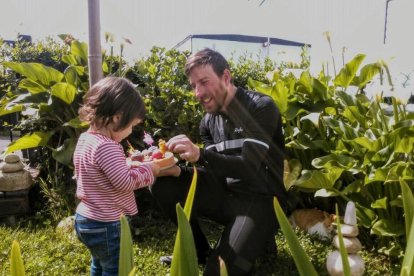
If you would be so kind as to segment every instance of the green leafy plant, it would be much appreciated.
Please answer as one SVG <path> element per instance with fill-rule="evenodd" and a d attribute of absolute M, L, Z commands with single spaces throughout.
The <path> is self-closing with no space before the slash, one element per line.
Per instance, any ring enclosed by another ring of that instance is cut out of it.
<path fill-rule="evenodd" d="M 10 275 L 13 276 L 23 276 L 25 275 L 25 271 L 23 261 L 21 256 L 20 247 L 18 242 L 14 240 L 12 244 L 11 255 L 11 260 L 10 258 L 11 263 L 10 268 Z"/>
<path fill-rule="evenodd" d="M 189 53 L 172 50 L 167 51 L 163 48 L 153 47 L 148 57 L 140 60 L 135 63 L 125 75 L 129 77 L 137 84 L 146 104 L 147 112 L 148 110 L 145 127 L 149 133 L 159 129 L 158 137 L 171 137 L 180 133 L 185 133 L 192 137 L 198 138 L 198 124 L 201 119 L 202 113 L 201 108 L 198 104 L 189 88 L 187 79 L 184 72 L 184 65 Z"/>
<path fill-rule="evenodd" d="M 47 66 L 52 67 L 62 72 L 68 66 L 62 61 L 62 57 L 70 52 L 69 46 L 58 41 L 48 36 L 44 41 L 30 42 L 17 38 L 12 44 L 6 43 L 4 40 L 0 39 L 0 68 L 0 87 L 3 87 L 6 91 L 8 86 L 13 90 L 21 80 L 21 75 L 9 72 L 1 65 L 5 61 L 21 63 L 21 62 L 28 63 L 32 62 L 36 63 L 40 63 Z"/>
<path fill-rule="evenodd" d="M 179 203 L 177 203 L 176 207 L 178 227 L 174 248 L 170 274 L 174 276 L 189 275 L 198 275 L 199 273 L 196 250 L 193 235 L 189 221 L 191 214 L 197 183 L 197 170 L 194 166 L 194 172 L 191 184 L 187 196 L 184 208 L 184 211 Z M 227 276 L 228 274 L 225 263 L 219 256 L 220 272 L 220 276 Z"/>
<path fill-rule="evenodd" d="M 347 252 L 345 246 L 342 233 L 341 228 L 340 216 L 339 215 L 338 206 L 336 206 L 336 217 L 337 231 L 339 243 L 339 249 L 342 262 L 343 274 L 346 276 L 351 276 L 351 271 Z"/>
<path fill-rule="evenodd" d="M 135 267 L 134 269 L 133 244 L 129 224 L 125 216 L 123 214 L 120 219 L 121 225 L 120 249 L 119 260 L 119 270 L 118 275 L 121 276 L 130 275 L 134 275 Z"/>
<path fill-rule="evenodd" d="M 277 199 L 278 198 L 274 198 L 274 205 L 276 216 L 282 231 L 284 234 L 289 245 L 290 250 L 295 263 L 300 275 L 306 275 L 317 276 L 318 274 L 315 269 L 306 253 L 300 245 L 298 240 L 290 224 L 279 203 Z"/>
<path fill-rule="evenodd" d="M 413 211 L 414 203 L 414 197 L 412 192 L 410 188 L 406 182 L 403 180 L 401 181 L 402 197 L 404 207 L 405 215 L 406 228 L 407 242 L 405 253 L 402 263 L 401 271 L 400 275 L 405 276 L 412 275 L 414 268 L 414 249 L 412 245 L 414 242 L 414 215 Z"/>
<path fill-rule="evenodd" d="M 228 276 L 228 273 L 225 262 L 224 261 L 221 257 L 219 257 L 220 271 L 220 276 Z"/>
<path fill-rule="evenodd" d="M 178 228 L 174 248 L 170 274 L 173 276 L 188 275 L 198 275 L 198 265 L 196 252 L 194 240 L 191 228 L 189 221 L 191 214 L 192 207 L 197 183 L 197 171 L 194 166 L 194 172 L 191 184 L 183 210 L 178 202 L 176 206 Z"/>
<path fill-rule="evenodd" d="M 45 195 L 59 193 L 61 198 L 66 199 L 71 198 L 71 200 L 65 200 L 51 203 L 50 210 L 64 210 L 64 214 L 57 214 L 58 217 L 67 216 L 74 206 L 59 206 L 64 202 L 73 204 L 74 187 L 72 167 L 72 156 L 79 135 L 85 129 L 85 125 L 80 122 L 77 115 L 77 111 L 83 95 L 88 87 L 86 66 L 87 62 L 87 45 L 75 40 L 71 42 L 70 52 L 61 58 L 68 65 L 63 73 L 53 68 L 39 63 L 9 62 L 3 62 L 2 66 L 11 70 L 22 77 L 16 88 L 4 94 L 0 101 L 0 116 L 18 112 L 21 116 L 20 122 L 14 127 L 21 131 L 23 136 L 10 144 L 6 149 L 6 153 L 27 149 L 37 150 L 40 160 L 32 161 L 40 165 L 40 179 L 45 185 L 41 185 Z"/>
<path fill-rule="evenodd" d="M 332 210 L 334 204 L 338 203 L 341 209 L 350 199 L 356 203 L 359 222 L 373 234 L 379 236 L 378 248 L 385 254 L 398 255 L 406 241 L 404 235 L 403 211 L 400 197 L 399 177 L 411 183 L 414 179 L 413 146 L 412 139 L 414 116 L 406 111 L 405 104 L 393 96 L 389 98 L 391 105 L 385 103 L 386 99 L 379 95 L 372 101 L 367 97 L 364 90 L 368 83 L 375 81 L 375 77 L 386 73 L 391 86 L 389 71 L 384 61 L 363 65 L 364 55 L 357 55 L 345 65 L 336 76 L 331 77 L 322 72 L 316 77 L 311 76 L 308 70 L 303 70 L 299 77 L 281 70 L 272 71 L 267 82 L 249 81 L 249 85 L 255 89 L 271 96 L 280 109 L 284 124 L 288 162 L 290 171 L 295 171 L 296 176 L 285 183 L 296 200 L 293 207 L 307 208 L 316 206 L 322 209 Z M 396 246 L 391 248 L 391 239 Z"/>

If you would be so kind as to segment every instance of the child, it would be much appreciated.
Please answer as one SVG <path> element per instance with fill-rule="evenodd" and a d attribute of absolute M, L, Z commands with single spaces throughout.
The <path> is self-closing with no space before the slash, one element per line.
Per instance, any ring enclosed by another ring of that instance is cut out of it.
<path fill-rule="evenodd" d="M 83 105 L 79 110 L 80 119 L 90 124 L 89 129 L 80 136 L 74 153 L 75 176 L 77 181 L 77 189 L 76 194 L 80 201 L 76 211 L 75 227 L 79 240 L 86 245 L 92 254 L 91 269 L 91 275 L 118 275 L 118 269 L 120 242 L 120 215 L 132 216 L 138 212 L 133 191 L 153 184 L 156 176 L 178 174 L 180 169 L 176 166 L 170 169 L 161 171 L 158 165 L 151 163 L 135 167 L 128 166 L 120 141 L 130 135 L 134 126 L 142 122 L 145 114 L 145 109 L 142 99 L 130 81 L 122 78 L 108 77 L 94 84 L 85 96 Z"/>

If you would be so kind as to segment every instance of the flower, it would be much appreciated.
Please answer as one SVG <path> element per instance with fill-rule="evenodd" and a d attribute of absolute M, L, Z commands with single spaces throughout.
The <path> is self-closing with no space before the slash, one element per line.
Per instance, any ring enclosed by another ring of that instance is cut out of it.
<path fill-rule="evenodd" d="M 151 146 L 154 142 L 153 137 L 152 139 L 151 135 L 144 131 L 144 140 L 143 138 L 144 143 L 145 143 L 149 146 Z"/>

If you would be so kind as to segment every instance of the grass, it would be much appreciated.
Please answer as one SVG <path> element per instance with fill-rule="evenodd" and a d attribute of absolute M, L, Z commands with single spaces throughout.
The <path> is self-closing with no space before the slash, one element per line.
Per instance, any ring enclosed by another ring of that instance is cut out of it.
<path fill-rule="evenodd" d="M 27 275 L 88 275 L 90 256 L 86 248 L 78 241 L 76 237 L 68 233 L 57 232 L 54 226 L 48 223 L 40 224 L 34 224 L 32 219 L 26 219 L 17 227 L 0 226 L 0 253 L 1 275 L 9 275 L 9 260 L 12 241 L 17 240 L 20 244 Z M 137 275 L 165 275 L 169 274 L 169 268 L 159 264 L 159 256 L 171 254 L 173 250 L 174 239 L 176 230 L 175 226 L 161 217 L 154 216 L 154 213 L 148 213 L 138 218 L 136 225 L 136 233 L 133 237 L 134 241 L 134 262 L 137 269 Z M 260 259 L 255 266 L 253 275 L 298 275 L 295 265 L 283 236 L 279 233 L 276 237 L 278 248 L 278 256 L 272 255 Z M 297 232 L 300 242 L 307 252 L 320 275 L 328 275 L 325 266 L 326 256 L 333 248 L 330 242 L 320 241 L 308 235 Z M 400 268 L 399 264 L 395 264 L 386 256 L 364 249 L 361 254 L 366 264 L 366 275 L 398 275 Z M 212 242 L 219 237 L 219 230 L 215 224 L 207 221 L 202 221 L 203 227 L 208 230 L 208 237 Z"/>
<path fill-rule="evenodd" d="M 17 226 L 13 227 L 2 225 L 0 219 L 0 275 L 10 275 L 9 258 L 12 243 L 15 239 L 19 242 L 26 271 L 26 275 L 89 275 L 90 255 L 87 249 L 77 239 L 75 235 L 56 231 L 56 224 L 42 215 L 21 218 L 18 222 Z M 170 268 L 159 264 L 159 256 L 172 255 L 176 231 L 176 227 L 162 216 L 152 201 L 145 195 L 138 198 L 141 214 L 133 220 L 134 263 L 136 267 L 137 275 L 168 275 Z M 279 254 L 269 254 L 265 257 L 258 260 L 254 268 L 253 275 L 257 276 L 266 275 L 299 275 L 286 242 L 280 231 L 275 237 Z M 399 275 L 401 265 L 399 261 L 393 260 L 371 248 L 363 248 L 361 254 L 366 264 L 365 275 Z M 305 250 L 320 275 L 328 275 L 325 267 L 327 254 L 334 249 L 330 241 L 321 241 L 303 233 L 297 232 L 300 243 Z M 212 245 L 217 241 L 220 235 L 221 226 L 203 219 L 202 226 Z M 365 237 L 361 232 L 360 236 L 363 246 Z"/>

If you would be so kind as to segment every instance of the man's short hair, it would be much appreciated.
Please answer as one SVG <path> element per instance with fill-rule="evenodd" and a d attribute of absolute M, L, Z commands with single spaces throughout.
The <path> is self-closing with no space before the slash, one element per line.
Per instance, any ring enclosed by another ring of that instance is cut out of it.
<path fill-rule="evenodd" d="M 199 51 L 191 55 L 187 60 L 185 67 L 185 73 L 187 78 L 193 69 L 200 66 L 211 65 L 213 70 L 217 76 L 221 77 L 226 69 L 230 70 L 229 64 L 225 58 L 218 52 L 208 48 Z"/>

